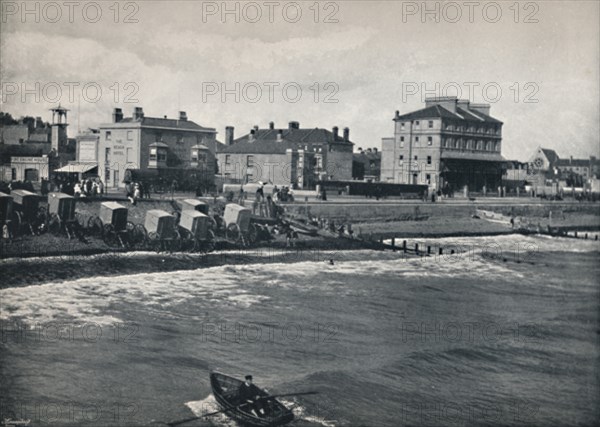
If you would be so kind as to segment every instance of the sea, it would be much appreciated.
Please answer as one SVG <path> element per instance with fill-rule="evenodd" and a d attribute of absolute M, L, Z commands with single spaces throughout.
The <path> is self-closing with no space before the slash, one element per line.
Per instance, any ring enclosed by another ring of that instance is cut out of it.
<path fill-rule="evenodd" d="M 509 235 L 497 237 L 431 239 L 418 242 L 422 254 L 429 245 L 431 256 L 406 255 L 402 252 L 360 250 L 337 252 L 329 259 L 276 264 L 258 263 L 180 271 L 91 277 L 0 289 L 0 419 L 30 419 L 30 426 L 156 426 L 196 417 L 182 426 L 236 426 L 226 415 L 202 416 L 217 409 L 208 378 L 212 370 L 240 378 L 251 373 L 254 383 L 275 395 L 315 391 L 319 394 L 284 397 L 280 400 L 295 412 L 294 426 L 591 426 L 600 423 L 600 323 L 600 241 L 540 236 Z M 81 263 L 93 263 L 94 257 L 85 256 Z"/>

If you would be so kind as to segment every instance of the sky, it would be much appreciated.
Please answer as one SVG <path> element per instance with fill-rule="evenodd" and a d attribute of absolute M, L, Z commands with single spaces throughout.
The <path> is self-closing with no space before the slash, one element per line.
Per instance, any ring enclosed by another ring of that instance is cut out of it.
<path fill-rule="evenodd" d="M 491 103 L 491 115 L 504 122 L 502 154 L 507 159 L 527 160 L 538 146 L 555 149 L 561 157 L 600 157 L 600 30 L 600 1 L 487 2 L 309 1 L 204 2 L 200 1 L 130 1 L 17 2 L 0 0 L 0 79 L 2 83 L 1 110 L 16 116 L 29 115 L 51 120 L 49 109 L 59 104 L 69 109 L 69 135 L 111 121 L 112 108 L 121 107 L 127 117 L 139 105 L 147 116 L 176 118 L 179 111 L 186 111 L 189 119 L 218 131 L 218 139 L 224 141 L 225 126 L 234 126 L 236 137 L 246 134 L 253 126 L 266 127 L 272 120 L 279 129 L 296 120 L 305 128 L 349 127 L 355 148 L 381 147 L 381 138 L 393 136 L 393 112 L 407 113 L 424 107 L 425 96 L 456 95 L 478 103 Z"/>

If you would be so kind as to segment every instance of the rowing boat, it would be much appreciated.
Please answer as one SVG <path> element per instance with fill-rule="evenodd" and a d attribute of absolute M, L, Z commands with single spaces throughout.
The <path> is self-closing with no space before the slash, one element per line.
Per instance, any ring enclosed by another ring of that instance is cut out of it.
<path fill-rule="evenodd" d="M 214 371 L 210 376 L 211 385 L 214 397 L 224 413 L 231 418 L 244 425 L 250 427 L 273 427 L 285 425 L 294 419 L 293 413 L 276 399 L 271 397 L 266 391 L 259 389 L 259 395 L 263 401 L 263 405 L 265 409 L 265 416 L 258 416 L 246 405 L 238 397 L 238 391 L 243 382 L 237 379 Z"/>

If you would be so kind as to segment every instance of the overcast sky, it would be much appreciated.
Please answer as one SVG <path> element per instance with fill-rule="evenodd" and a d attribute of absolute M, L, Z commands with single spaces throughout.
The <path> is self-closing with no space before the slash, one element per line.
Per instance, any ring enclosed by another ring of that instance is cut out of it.
<path fill-rule="evenodd" d="M 598 1 L 564 1 L 528 2 L 473 2 L 428 2 L 428 9 L 439 8 L 440 23 L 433 13 L 422 23 L 422 2 L 379 1 L 302 2 L 227 2 L 229 9 L 239 8 L 238 23 L 235 14 L 221 15 L 222 2 L 178 1 L 121 2 L 117 16 L 114 2 L 74 2 L 72 11 L 61 1 L 53 4 L 29 2 L 30 14 L 22 15 L 23 2 L 1 1 L 0 43 L 3 98 L 1 109 L 16 116 L 35 115 L 50 121 L 49 109 L 57 103 L 56 85 L 63 87 L 59 102 L 70 109 L 69 134 L 110 121 L 113 107 L 121 107 L 128 117 L 135 106 L 142 106 L 146 115 L 176 117 L 180 109 L 186 111 L 190 119 L 202 125 L 216 128 L 222 142 L 226 125 L 233 125 L 239 137 L 255 125 L 266 128 L 270 121 L 283 128 L 290 121 L 299 121 L 302 127 L 349 127 L 351 139 L 360 147 L 381 147 L 381 138 L 392 136 L 394 110 L 406 113 L 423 107 L 424 90 L 447 89 L 445 94 L 454 95 L 457 87 L 474 102 L 492 101 L 491 115 L 504 122 L 502 154 L 507 158 L 526 160 L 538 145 L 555 149 L 561 157 L 599 155 L 600 14 Z M 31 93 L 23 99 L 23 85 L 35 92 L 35 83 L 39 82 L 39 103 Z M 221 90 L 223 86 L 232 91 L 223 102 Z M 69 101 L 69 85 L 74 85 L 75 100 Z M 96 95 L 95 84 L 102 88 L 101 96 Z M 234 97 L 239 82 L 239 103 Z M 86 96 L 82 95 L 83 84 L 88 84 Z M 263 16 L 257 18 L 257 4 Z"/>

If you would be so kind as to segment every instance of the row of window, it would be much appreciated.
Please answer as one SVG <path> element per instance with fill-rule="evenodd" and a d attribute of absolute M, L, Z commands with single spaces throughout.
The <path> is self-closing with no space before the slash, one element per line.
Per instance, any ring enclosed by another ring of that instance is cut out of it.
<path fill-rule="evenodd" d="M 426 160 L 428 165 L 431 165 L 432 163 L 432 158 L 431 156 L 427 156 Z M 399 155 L 399 164 L 402 165 L 404 160 L 404 155 L 400 154 L 402 155 Z M 416 154 L 414 157 L 414 161 L 418 161 L 418 157 Z"/>
<path fill-rule="evenodd" d="M 449 131 L 462 131 L 474 133 L 491 134 L 500 134 L 500 126 L 496 125 L 488 127 L 471 125 L 469 126 L 457 124 L 446 123 L 444 128 Z M 434 121 L 430 120 L 427 123 L 427 129 L 434 129 Z M 400 123 L 401 130 L 405 130 L 405 121 Z M 414 127 L 420 127 L 420 121 L 414 121 Z"/>
<path fill-rule="evenodd" d="M 486 141 L 478 140 L 480 141 L 469 140 L 465 141 L 461 139 L 445 138 L 441 141 L 444 148 L 451 148 L 486 151 L 492 151 L 501 152 L 501 142 Z M 433 137 L 429 136 L 427 138 L 427 146 L 433 146 Z M 416 146 L 420 144 L 420 136 L 414 136 L 414 143 Z M 405 136 L 400 136 L 400 147 L 404 148 Z"/>
<path fill-rule="evenodd" d="M 126 136 L 128 141 L 133 141 L 133 137 L 134 131 L 132 130 L 128 130 Z M 105 135 L 105 139 L 108 141 L 112 141 L 112 131 L 106 131 Z M 176 136 L 176 142 L 179 143 L 183 143 L 184 141 L 184 137 L 181 133 Z M 161 132 L 157 132 L 159 133 L 156 133 L 156 141 L 161 142 L 163 142 L 163 135 Z M 202 138 L 199 136 L 197 136 L 197 142 L 200 143 L 202 142 Z"/>
<path fill-rule="evenodd" d="M 427 138 L 427 145 L 429 146 L 433 145 L 433 137 L 429 136 Z M 415 145 L 418 145 L 420 142 L 420 137 L 415 135 L 414 140 Z M 404 147 L 405 138 L 406 137 L 402 136 L 400 138 L 400 146 L 403 147 Z"/>

